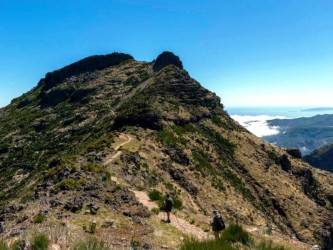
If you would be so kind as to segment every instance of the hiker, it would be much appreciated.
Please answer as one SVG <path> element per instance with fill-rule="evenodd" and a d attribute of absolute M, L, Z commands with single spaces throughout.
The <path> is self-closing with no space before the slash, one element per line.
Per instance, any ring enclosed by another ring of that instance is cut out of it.
<path fill-rule="evenodd" d="M 225 225 L 222 217 L 217 210 L 214 210 L 213 212 L 214 216 L 213 221 L 211 223 L 212 229 L 214 233 L 215 239 L 219 239 L 220 237 L 220 233 L 225 229 Z"/>
<path fill-rule="evenodd" d="M 164 202 L 165 206 L 165 211 L 167 215 L 167 219 L 166 222 L 168 223 L 172 222 L 170 220 L 170 213 L 172 209 L 173 205 L 173 201 L 169 194 L 168 195 L 167 193 L 166 198 Z"/>

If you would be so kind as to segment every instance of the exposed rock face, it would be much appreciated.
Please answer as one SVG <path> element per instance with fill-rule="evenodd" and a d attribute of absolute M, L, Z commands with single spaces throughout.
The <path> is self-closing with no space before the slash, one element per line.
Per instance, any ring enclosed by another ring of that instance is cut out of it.
<path fill-rule="evenodd" d="M 49 89 L 62 82 L 67 78 L 71 76 L 87 72 L 92 72 L 96 70 L 101 70 L 111 66 L 113 66 L 127 60 L 133 59 L 133 57 L 127 54 L 119 53 L 114 53 L 106 55 L 91 56 L 67 66 L 61 69 L 46 74 L 45 78 L 39 82 L 38 86 L 43 86 L 44 91 Z"/>
<path fill-rule="evenodd" d="M 165 51 L 167 52 L 164 52 L 158 56 L 153 66 L 153 70 L 156 72 L 169 65 L 173 65 L 181 69 L 183 69 L 183 66 L 181 61 L 179 57 L 175 55 L 171 52 Z"/>

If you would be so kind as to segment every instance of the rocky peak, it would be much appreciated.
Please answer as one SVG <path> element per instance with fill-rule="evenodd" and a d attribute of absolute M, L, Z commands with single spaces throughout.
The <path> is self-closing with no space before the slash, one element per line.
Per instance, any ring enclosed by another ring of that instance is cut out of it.
<path fill-rule="evenodd" d="M 96 70 L 101 70 L 111 66 L 113 66 L 127 60 L 134 59 L 131 55 L 127 54 L 114 52 L 115 53 L 104 55 L 97 55 L 88 57 L 67 66 L 61 69 L 50 72 L 46 74 L 45 78 L 41 79 L 37 86 L 45 85 L 43 87 L 44 91 L 49 89 L 55 86 L 63 81 L 67 78 L 74 75 L 83 73 L 88 72 L 92 72 Z"/>
<path fill-rule="evenodd" d="M 155 61 L 153 66 L 153 70 L 156 72 L 169 65 L 173 65 L 181 69 L 183 69 L 182 60 L 181 62 L 180 58 L 171 52 L 167 51 L 165 51 L 159 55 Z"/>

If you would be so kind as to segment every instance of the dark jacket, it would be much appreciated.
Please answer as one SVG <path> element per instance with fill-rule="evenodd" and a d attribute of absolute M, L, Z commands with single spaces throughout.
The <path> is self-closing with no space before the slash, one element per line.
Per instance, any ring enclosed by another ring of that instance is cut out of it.
<path fill-rule="evenodd" d="M 166 198 L 165 203 L 165 211 L 167 212 L 171 212 L 173 205 L 173 201 L 171 197 L 167 197 L 169 198 Z"/>
<path fill-rule="evenodd" d="M 213 221 L 211 225 L 212 225 L 212 230 L 215 231 L 220 231 L 226 228 L 225 227 L 225 226 L 222 216 L 218 213 L 214 216 Z"/>

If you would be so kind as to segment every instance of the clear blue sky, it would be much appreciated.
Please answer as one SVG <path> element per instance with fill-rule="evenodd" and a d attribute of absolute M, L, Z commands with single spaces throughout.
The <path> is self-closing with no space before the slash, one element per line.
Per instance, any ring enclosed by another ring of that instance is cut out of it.
<path fill-rule="evenodd" d="M 8 104 L 10 100 L 31 89 L 46 73 L 93 54 L 103 54 L 115 51 L 129 53 L 139 60 L 152 61 L 161 51 L 170 50 L 180 56 L 184 65 L 191 75 L 207 88 L 217 93 L 226 107 L 239 106 L 333 106 L 332 96 L 333 86 L 333 0 L 212 0 L 208 1 L 196 0 L 119 0 L 77 1 L 59 0 L 55 1 L 41 0 L 1 0 L 0 8 L 0 107 Z"/>

